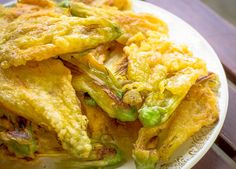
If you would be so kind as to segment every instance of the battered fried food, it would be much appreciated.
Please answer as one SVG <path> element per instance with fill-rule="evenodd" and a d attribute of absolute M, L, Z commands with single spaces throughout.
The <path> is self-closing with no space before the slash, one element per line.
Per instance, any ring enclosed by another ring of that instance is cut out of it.
<path fill-rule="evenodd" d="M 78 100 L 76 97 L 75 92 L 71 84 L 72 77 L 69 70 L 58 60 L 51 59 L 46 61 L 29 63 L 25 66 L 14 67 L 7 69 L 0 69 L 0 79 L 1 83 L 0 88 L 0 104 L 18 115 L 23 117 L 56 132 L 63 145 L 63 148 L 79 157 L 88 157 L 91 149 L 90 140 L 87 135 L 86 129 L 87 125 L 87 120 L 86 116 L 82 115 L 80 109 Z"/>
<path fill-rule="evenodd" d="M 109 49 L 109 53 L 107 55 L 106 59 L 104 63 L 105 66 L 113 75 L 122 86 L 127 83 L 128 79 L 126 75 L 127 73 L 128 58 L 127 57 L 123 51 L 124 45 L 120 44 L 116 42 L 111 45 Z"/>
<path fill-rule="evenodd" d="M 134 90 L 133 87 L 138 92 L 142 92 L 142 90 L 151 91 L 147 95 L 144 103 L 139 111 L 139 118 L 143 125 L 151 127 L 163 123 L 168 119 L 184 98 L 191 87 L 195 83 L 198 78 L 207 74 L 206 65 L 202 60 L 193 56 L 186 47 L 176 45 L 169 40 L 167 36 L 153 31 L 149 31 L 145 33 L 139 33 L 129 39 L 128 44 L 124 49 L 124 51 L 128 59 L 128 72 L 127 70 L 128 79 L 132 80 L 133 82 L 125 86 L 124 89 Z"/>
<path fill-rule="evenodd" d="M 78 92 L 88 93 L 96 102 L 111 118 L 115 118 L 122 121 L 135 121 L 137 117 L 136 108 L 122 102 L 122 92 L 120 91 L 119 84 L 108 69 L 104 65 L 100 64 L 96 61 L 94 57 L 87 55 L 83 56 L 77 55 L 79 54 L 71 55 L 71 58 L 67 58 L 70 56 L 62 56 L 69 62 L 64 62 L 66 66 L 70 68 L 73 72 L 73 76 L 72 83 L 74 88 Z"/>
<path fill-rule="evenodd" d="M 36 0 L 38 1 L 32 0 L 19 0 L 16 2 L 20 3 L 34 5 L 36 5 L 40 7 L 53 8 L 57 5 L 56 4 L 54 1 L 48 0 Z"/>
<path fill-rule="evenodd" d="M 215 74 L 210 74 L 207 78 L 203 78 L 203 81 L 198 82 L 197 84 L 193 85 L 185 99 L 183 100 L 174 113 L 174 114 L 167 122 L 162 125 L 151 128 L 142 128 L 139 132 L 139 137 L 137 141 L 133 152 L 137 167 L 143 169 L 147 168 L 149 169 L 153 168 L 154 169 L 157 162 L 162 162 L 166 163 L 170 157 L 176 150 L 179 147 L 190 137 L 204 127 L 209 126 L 217 121 L 219 116 L 218 111 L 217 101 L 217 97 L 215 91 L 218 83 L 217 78 Z"/>
<path fill-rule="evenodd" d="M 14 7 L 5 8 L 0 6 L 0 159 L 0 163 L 8 167 L 12 159 L 17 160 L 17 165 L 23 161 L 21 169 L 27 164 L 30 168 L 34 161 L 38 164 L 45 158 L 54 166 L 60 168 L 113 168 L 118 166 L 133 157 L 138 169 L 154 169 L 157 164 L 166 164 L 171 155 L 190 137 L 204 127 L 213 124 L 218 118 L 217 97 L 215 93 L 218 89 L 218 83 L 215 73 L 207 76 L 208 72 L 204 61 L 196 57 L 183 45 L 177 45 L 169 39 L 167 24 L 160 19 L 150 14 L 138 14 L 126 10 L 130 8 L 130 0 L 66 0 L 62 1 L 40 0 L 19 0 Z"/>
<path fill-rule="evenodd" d="M 5 8 L 4 7 L 0 5 L 0 26 L 1 24 L 0 29 L 0 38 L 4 35 L 3 32 L 5 27 L 4 24 L 5 26 L 8 22 L 6 18 L 5 17 L 6 13 L 7 13 Z"/>
<path fill-rule="evenodd" d="M 103 7 L 105 5 L 115 7 L 119 9 L 120 10 L 127 10 L 131 9 L 131 1 L 129 0 L 76 0 L 74 1 L 82 2 L 88 5 L 98 7 Z"/>
<path fill-rule="evenodd" d="M 120 11 L 116 9 L 110 7 L 106 7 L 102 8 L 94 7 L 89 6 L 82 3 L 77 3 L 72 1 L 70 4 L 70 8 L 72 15 L 83 17 L 87 17 L 91 16 L 102 17 L 108 19 L 117 23 L 122 29 L 124 33 L 117 41 L 123 44 L 126 44 L 127 40 L 136 34 L 140 32 L 144 33 L 150 30 L 158 32 L 163 34 L 167 34 L 168 32 L 168 28 L 165 22 L 164 22 L 160 19 L 152 15 L 148 14 L 137 14 L 133 12 L 129 11 Z"/>
<path fill-rule="evenodd" d="M 212 83 L 219 83 L 215 74 L 210 74 L 208 79 L 204 79 L 204 81 L 193 86 L 183 102 L 181 104 L 176 111 L 168 131 L 162 135 L 160 134 L 161 140 L 165 140 L 161 145 L 159 149 L 159 156 L 160 160 L 166 162 L 178 147 L 186 141 L 186 140 L 203 127 L 209 126 L 217 121 L 219 117 L 219 113 L 217 101 L 217 96 L 214 92 L 216 89 L 216 85 L 212 86 Z"/>
<path fill-rule="evenodd" d="M 62 10 L 61 10 L 55 6 L 56 4 L 52 2 L 54 1 L 44 0 L 39 0 L 35 1 L 27 0 L 21 0 L 12 7 L 10 8 L 6 8 L 0 7 L 0 16 L 4 18 L 8 23 L 13 21 L 15 19 L 24 14 L 28 14 L 41 11 L 52 11 L 60 13 L 66 14 L 66 11 L 67 11 L 67 14 L 69 14 L 68 10 Z M 1 27 L 7 26 L 5 25 L 1 25 Z"/>
<path fill-rule="evenodd" d="M 125 54 L 128 58 L 128 70 L 127 74 L 129 79 L 139 82 L 149 82 L 153 86 L 153 90 L 159 89 L 159 83 L 168 76 L 172 76 L 176 73 L 186 68 L 190 67 L 194 69 L 198 69 L 202 71 L 202 75 L 206 74 L 206 66 L 204 62 L 200 59 L 192 55 L 186 46 L 176 45 L 175 43 L 171 42 L 168 36 L 159 33 L 155 31 L 148 31 L 144 33 L 138 33 L 136 34 L 128 40 L 127 45 L 124 49 Z"/>
<path fill-rule="evenodd" d="M 25 119 L 16 115 L 8 110 L 4 109 L 5 108 L 0 107 L 0 145 L 3 145 L 2 144 L 7 148 L 8 152 L 12 153 L 15 157 L 20 158 L 26 158 L 26 157 L 30 158 L 34 158 L 38 147 L 36 142 L 35 135 L 32 131 L 32 127 L 31 122 L 29 122 Z M 7 152 L 6 149 L 0 149 L 0 152 Z"/>
<path fill-rule="evenodd" d="M 138 132 L 141 127 L 141 123 L 139 121 L 124 123 L 111 118 L 96 105 L 91 106 L 86 100 L 90 98 L 85 97 L 82 95 L 79 96 L 82 104 L 82 109 L 87 117 L 89 121 L 88 126 L 88 132 L 91 134 L 91 138 L 95 139 L 99 139 L 110 140 L 116 143 L 121 150 L 125 153 L 126 158 L 130 158 L 133 147 L 133 144 L 136 140 L 138 136 Z M 96 121 L 96 123 L 93 122 Z"/>
<path fill-rule="evenodd" d="M 75 52 L 81 52 L 95 47 L 100 44 L 108 42 L 113 40 L 117 38 L 121 35 L 120 29 L 114 24 L 104 19 L 95 17 L 83 18 L 71 17 L 63 15 L 50 11 L 41 11 L 30 14 L 25 14 L 20 16 L 12 22 L 7 25 L 2 33 L 2 36 L 0 42 L 0 62 L 2 68 L 7 68 L 11 66 L 17 66 L 26 64 L 27 61 L 39 61 L 54 57 L 60 54 L 70 53 Z"/>

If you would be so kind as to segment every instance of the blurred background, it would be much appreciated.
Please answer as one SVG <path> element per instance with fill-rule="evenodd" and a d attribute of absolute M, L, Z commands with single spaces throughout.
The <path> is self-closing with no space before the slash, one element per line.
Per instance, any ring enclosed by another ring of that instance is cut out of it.
<path fill-rule="evenodd" d="M 201 1 L 205 3 L 205 4 L 211 8 L 221 16 L 226 19 L 230 22 L 236 26 L 236 0 L 203 0 Z"/>

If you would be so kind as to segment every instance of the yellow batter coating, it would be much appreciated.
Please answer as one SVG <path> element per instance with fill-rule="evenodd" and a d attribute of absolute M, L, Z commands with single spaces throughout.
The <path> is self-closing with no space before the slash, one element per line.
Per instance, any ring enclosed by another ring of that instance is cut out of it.
<path fill-rule="evenodd" d="M 104 5 L 115 7 L 120 10 L 130 10 L 131 8 L 131 4 L 132 6 L 131 0 L 76 0 L 74 1 L 82 2 L 91 6 L 102 7 L 106 6 Z"/>
<path fill-rule="evenodd" d="M 71 84 L 72 77 L 70 71 L 58 60 L 51 59 L 46 61 L 29 63 L 25 66 L 14 67 L 7 69 L 0 69 L 0 79 L 1 83 L 0 88 L 0 104 L 18 115 L 23 117 L 45 127 L 50 130 L 56 131 L 57 134 L 62 143 L 63 147 L 70 152 L 79 157 L 87 157 L 91 149 L 90 140 L 87 135 L 86 129 L 87 127 L 87 120 L 86 116 L 82 115 L 80 109 L 78 100 L 76 97 L 75 92 Z"/>
<path fill-rule="evenodd" d="M 119 27 L 112 23 L 104 19 L 95 17 L 85 18 L 71 17 L 54 12 L 50 10 L 42 11 L 22 15 L 7 25 L 1 34 L 0 46 L 0 62 L 2 68 L 7 68 L 11 66 L 15 66 L 24 65 L 28 61 L 39 61 L 54 57 L 60 54 L 76 52 L 81 52 L 95 47 L 100 44 L 108 42 L 118 38 L 121 34 Z"/>
<path fill-rule="evenodd" d="M 218 83 L 217 78 L 215 74 L 211 74 L 205 79 L 201 82 L 199 82 L 192 87 L 185 98 L 178 107 L 171 118 L 167 122 L 162 125 L 150 128 L 142 128 L 139 132 L 139 136 L 136 142 L 135 147 L 133 153 L 137 163 L 141 166 L 155 166 L 156 162 L 162 163 L 166 163 L 174 152 L 189 138 L 196 133 L 202 128 L 214 124 L 218 120 L 219 116 L 219 112 L 217 102 L 217 97 L 215 91 L 218 86 L 217 83 Z"/>

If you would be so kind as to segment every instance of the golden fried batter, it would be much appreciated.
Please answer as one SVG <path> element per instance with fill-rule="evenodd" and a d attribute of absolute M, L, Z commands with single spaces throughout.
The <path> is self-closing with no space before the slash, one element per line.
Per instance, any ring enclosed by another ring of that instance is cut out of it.
<path fill-rule="evenodd" d="M 211 78 L 208 82 L 197 84 L 193 86 L 186 97 L 182 102 L 175 112 L 173 119 L 170 123 L 170 125 L 160 136 L 160 140 L 163 140 L 159 143 L 158 150 L 159 157 L 161 161 L 167 161 L 172 154 L 174 153 L 177 148 L 181 145 L 190 137 L 201 129 L 202 127 L 210 125 L 217 121 L 219 116 L 218 112 L 217 97 L 212 88 L 208 85 L 212 79 Z M 211 75 L 214 76 L 216 75 Z M 214 78 L 216 77 L 211 77 Z"/>
<path fill-rule="evenodd" d="M 101 7 L 105 5 L 112 6 L 112 7 L 116 7 L 120 10 L 127 10 L 131 9 L 131 0 L 76 0 L 74 1 L 82 2 L 91 6 Z"/>
<path fill-rule="evenodd" d="M 173 43 L 168 36 L 168 26 L 164 21 L 150 14 L 137 14 L 129 10 L 131 6 L 131 0 L 66 0 L 62 1 L 42 0 L 18 0 L 15 6 L 8 8 L 0 7 L 0 145 L 0 153 L 5 152 L 19 158 L 47 156 L 51 153 L 56 157 L 69 156 L 73 162 L 67 161 L 69 165 L 78 168 L 82 166 L 90 168 L 108 167 L 119 164 L 124 159 L 133 157 L 137 168 L 155 168 L 157 163 L 165 164 L 171 156 L 185 141 L 202 128 L 211 125 L 219 119 L 216 93 L 217 79 L 215 73 L 207 76 L 207 67 L 203 60 L 193 56 L 186 46 Z M 31 139 L 27 139 L 17 143 L 19 147 L 25 149 L 22 145 L 33 147 L 28 153 L 18 151 L 17 147 L 11 148 L 9 143 L 10 138 L 7 132 L 22 129 L 20 122 L 15 125 L 11 116 L 21 117 L 29 126 L 28 133 L 32 135 Z M 73 81 L 71 71 L 76 84 L 77 97 L 71 81 Z M 115 146 L 106 146 L 109 142 Z M 66 153 L 70 153 L 76 157 L 72 157 Z M 110 117 L 103 111 L 104 109 Z M 121 153 L 120 149 L 125 153 Z"/>
<path fill-rule="evenodd" d="M 18 17 L 24 14 L 28 14 L 40 11 L 55 11 L 59 13 L 59 12 L 66 13 L 65 11 L 67 11 L 67 14 L 69 14 L 68 10 L 63 9 L 59 8 L 56 7 L 54 2 L 47 0 L 39 0 L 35 1 L 29 0 L 19 0 L 14 6 L 10 8 L 2 8 L 5 10 L 4 17 L 8 22 L 12 21 Z M 3 26 L 2 24 L 1 26 Z M 62 12 L 63 11 L 65 12 Z"/>
<path fill-rule="evenodd" d="M 0 69 L 0 104 L 18 115 L 56 132 L 63 145 L 63 148 L 80 157 L 87 157 L 91 149 L 90 140 L 87 135 L 86 131 L 87 123 L 87 118 L 81 114 L 81 111 L 73 88 L 71 84 L 71 75 L 69 70 L 58 60 L 51 59 L 46 61 L 29 63 L 25 66 L 14 67 L 7 69 Z"/>
<path fill-rule="evenodd" d="M 2 6 L 0 4 L 0 39 L 3 35 L 3 33 L 5 25 L 7 25 L 8 22 L 6 18 L 5 17 L 6 13 L 7 13 L 6 9 Z"/>
<path fill-rule="evenodd" d="M 132 149 L 133 148 L 133 144 L 137 138 L 139 129 L 141 128 L 141 124 L 137 121 L 133 122 L 122 123 L 110 118 L 110 117 L 97 106 L 89 106 L 83 98 L 79 97 L 82 103 L 84 109 L 82 109 L 89 121 L 88 125 L 88 129 L 92 139 L 104 139 L 102 138 L 107 137 L 114 140 L 118 146 L 119 147 L 124 151 L 128 159 L 131 155 Z"/>
<path fill-rule="evenodd" d="M 123 44 L 126 44 L 127 40 L 136 34 L 140 32 L 145 33 L 150 30 L 158 32 L 164 34 L 168 34 L 168 29 L 167 24 L 160 19 L 152 15 L 143 13 L 141 14 L 137 14 L 131 11 L 120 11 L 114 8 L 107 6 L 103 8 L 93 7 L 86 5 L 82 3 L 77 3 L 73 2 L 71 5 L 71 10 L 73 15 L 84 17 L 92 16 L 101 17 L 111 20 L 117 23 L 123 29 L 124 33 L 117 41 Z"/>
<path fill-rule="evenodd" d="M 189 138 L 197 132 L 202 128 L 210 125 L 217 121 L 219 116 L 218 112 L 217 97 L 215 93 L 214 93 L 216 85 L 216 75 L 210 74 L 204 81 L 200 83 L 199 82 L 192 87 L 186 97 L 175 111 L 171 118 L 165 123 L 159 126 L 154 127 L 150 128 L 142 128 L 139 132 L 139 136 L 136 142 L 134 151 L 133 151 L 135 159 L 138 165 L 150 165 L 150 166 L 154 165 L 157 161 L 166 163 L 172 154 Z"/>
<path fill-rule="evenodd" d="M 42 7 L 47 7 L 52 8 L 56 6 L 56 5 L 53 1 L 49 0 L 36 0 L 38 1 L 32 0 L 18 0 L 18 3 L 22 3 L 27 4 L 36 5 Z"/>
<path fill-rule="evenodd" d="M 140 82 L 148 82 L 154 86 L 158 86 L 158 84 L 161 80 L 165 79 L 169 76 L 170 77 L 176 73 L 186 68 L 193 68 L 202 72 L 198 75 L 203 75 L 207 74 L 206 65 L 204 61 L 192 55 L 186 46 L 176 45 L 175 43 L 171 42 L 168 36 L 159 33 L 154 31 L 148 31 L 144 33 L 139 33 L 132 37 L 128 41 L 128 45 L 124 49 L 125 53 L 128 58 L 128 75 L 129 79 Z"/>
<path fill-rule="evenodd" d="M 80 52 L 97 46 L 100 44 L 111 41 L 119 37 L 121 33 L 117 26 L 104 19 L 92 17 L 88 18 L 69 17 L 49 10 L 36 12 L 32 14 L 25 14 L 20 16 L 12 22 L 8 24 L 2 33 L 2 36 L 0 42 L 0 59 L 1 67 L 7 68 L 13 65 L 15 66 L 24 65 L 28 60 L 39 61 L 53 57 L 54 57 L 60 54 L 75 52 Z"/>

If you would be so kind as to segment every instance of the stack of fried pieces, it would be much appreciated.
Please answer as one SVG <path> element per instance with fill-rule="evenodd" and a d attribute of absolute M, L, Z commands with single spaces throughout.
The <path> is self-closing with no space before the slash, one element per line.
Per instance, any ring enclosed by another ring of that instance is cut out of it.
<path fill-rule="evenodd" d="M 53 156 L 65 158 L 60 165 L 68 168 L 75 166 L 82 168 L 100 168 L 120 165 L 132 156 L 138 169 L 153 169 L 158 164 L 167 163 L 171 155 L 190 137 L 203 127 L 211 125 L 218 120 L 217 92 L 219 85 L 217 77 L 214 73 L 208 73 L 205 63 L 191 53 L 185 45 L 178 45 L 170 41 L 168 34 L 168 27 L 163 21 L 149 14 L 137 14 L 131 11 L 131 2 L 127 0 L 83 0 L 65 1 L 57 3 L 49 0 L 21 0 L 11 7 L 0 7 L 0 150 L 1 158 L 36 160 L 41 156 Z"/>

